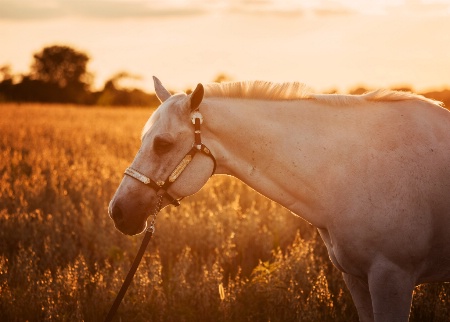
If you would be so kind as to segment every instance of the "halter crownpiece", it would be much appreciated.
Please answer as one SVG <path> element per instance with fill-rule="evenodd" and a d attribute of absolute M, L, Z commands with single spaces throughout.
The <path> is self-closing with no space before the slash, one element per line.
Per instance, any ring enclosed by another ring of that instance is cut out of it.
<path fill-rule="evenodd" d="M 194 146 L 199 150 L 201 150 L 203 145 L 201 141 L 201 131 L 200 126 L 203 122 L 203 117 L 201 113 L 198 110 L 194 110 L 191 114 L 191 120 L 194 125 L 195 129 L 194 130 L 195 139 Z M 208 152 L 209 154 L 209 149 L 206 149 Z"/>
<path fill-rule="evenodd" d="M 200 120 L 200 124 L 204 123 L 203 122 L 203 115 L 197 110 L 195 110 L 195 111 L 191 113 L 191 120 L 194 125 L 195 125 L 196 118 Z"/>

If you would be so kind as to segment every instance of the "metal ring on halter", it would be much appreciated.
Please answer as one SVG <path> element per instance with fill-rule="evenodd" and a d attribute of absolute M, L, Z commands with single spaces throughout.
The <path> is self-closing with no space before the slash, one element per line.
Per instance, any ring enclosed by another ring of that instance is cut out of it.
<path fill-rule="evenodd" d="M 153 234 L 155 233 L 155 227 L 154 225 L 150 225 L 144 230 L 147 232 L 149 232 Z"/>
<path fill-rule="evenodd" d="M 159 195 L 158 201 L 155 207 L 153 214 L 151 215 L 152 217 L 150 224 L 148 224 L 146 229 L 144 230 L 147 232 L 149 232 L 153 234 L 155 231 L 155 224 L 156 218 L 161 208 L 163 199 L 163 195 Z"/>

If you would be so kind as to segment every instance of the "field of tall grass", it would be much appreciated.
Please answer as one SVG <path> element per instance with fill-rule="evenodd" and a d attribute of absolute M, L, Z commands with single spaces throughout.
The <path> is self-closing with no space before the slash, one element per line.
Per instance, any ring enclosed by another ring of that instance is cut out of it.
<path fill-rule="evenodd" d="M 113 109 L 34 105 L 0 105 L 0 321 L 102 321 L 117 293 L 140 244 L 141 236 L 127 237 L 116 231 L 107 213 L 107 205 L 122 177 L 123 171 L 132 160 L 139 147 L 141 128 L 151 113 L 151 109 Z M 276 204 L 256 193 L 237 180 L 223 176 L 213 177 L 199 193 L 184 200 L 179 208 L 166 208 L 158 215 L 155 235 L 116 317 L 117 321 L 357 321 L 357 313 L 339 272 L 330 262 L 323 244 L 313 227 Z M 450 284 L 419 285 L 415 290 L 411 321 L 450 321 Z"/>

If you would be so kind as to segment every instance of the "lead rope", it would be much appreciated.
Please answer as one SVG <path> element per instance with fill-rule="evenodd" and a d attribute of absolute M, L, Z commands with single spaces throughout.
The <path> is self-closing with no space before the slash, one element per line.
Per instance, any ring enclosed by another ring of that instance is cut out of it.
<path fill-rule="evenodd" d="M 155 223 L 156 217 L 159 212 L 161 208 L 163 199 L 163 195 L 159 195 L 159 198 L 153 214 L 152 215 L 152 219 L 150 223 L 145 230 L 145 234 L 140 247 L 138 251 L 130 269 L 124 281 L 120 290 L 115 299 L 113 304 L 110 309 L 105 319 L 105 322 L 109 322 L 113 319 L 120 304 L 134 276 L 142 258 L 144 254 L 148 244 L 152 237 L 155 231 Z"/>

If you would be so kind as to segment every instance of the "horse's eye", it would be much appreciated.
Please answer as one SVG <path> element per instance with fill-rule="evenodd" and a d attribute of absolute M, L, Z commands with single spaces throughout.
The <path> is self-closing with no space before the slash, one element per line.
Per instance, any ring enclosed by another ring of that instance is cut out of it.
<path fill-rule="evenodd" d="M 157 154 L 161 154 L 165 153 L 169 151 L 173 144 L 172 142 L 162 138 L 156 137 L 154 141 L 154 147 L 153 145 L 154 150 Z"/>

